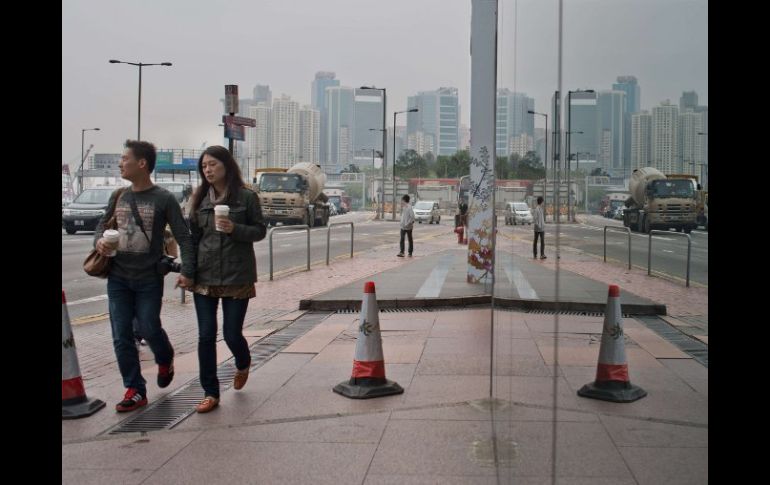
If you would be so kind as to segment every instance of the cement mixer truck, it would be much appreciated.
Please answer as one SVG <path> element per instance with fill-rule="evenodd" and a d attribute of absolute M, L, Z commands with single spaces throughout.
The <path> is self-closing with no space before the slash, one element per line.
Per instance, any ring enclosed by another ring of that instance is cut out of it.
<path fill-rule="evenodd" d="M 330 209 L 327 196 L 323 192 L 326 181 L 326 176 L 319 165 L 307 162 L 302 162 L 296 164 L 287 170 L 282 168 L 267 168 L 255 170 L 255 182 L 254 189 L 258 194 L 264 218 L 268 225 L 275 225 L 279 222 L 285 224 L 303 224 L 311 227 L 327 225 L 330 214 Z"/>
<path fill-rule="evenodd" d="M 629 184 L 630 197 L 625 202 L 626 209 L 623 216 L 624 225 L 632 230 L 647 233 L 653 229 L 667 230 L 671 228 L 688 233 L 696 227 L 697 207 L 698 203 L 697 182 L 691 175 L 666 175 L 651 166 L 633 170 Z"/>

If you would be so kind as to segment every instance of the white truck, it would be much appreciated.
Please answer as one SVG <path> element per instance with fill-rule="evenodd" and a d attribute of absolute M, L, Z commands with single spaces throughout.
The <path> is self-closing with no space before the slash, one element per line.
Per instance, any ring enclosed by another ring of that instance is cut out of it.
<path fill-rule="evenodd" d="M 629 185 L 630 196 L 625 203 L 626 207 L 623 216 L 624 225 L 632 230 L 647 233 L 653 229 L 667 230 L 671 228 L 688 233 L 697 226 L 696 220 L 698 208 L 698 200 L 697 181 L 695 177 L 690 175 L 666 175 L 651 166 L 633 170 Z"/>
<path fill-rule="evenodd" d="M 310 226 L 327 226 L 330 214 L 330 208 L 327 196 L 323 192 L 326 181 L 326 175 L 321 169 L 320 165 L 304 162 L 296 164 L 289 169 L 275 168 L 255 169 L 255 176 L 256 182 L 254 188 L 258 195 L 264 218 L 269 225 L 275 225 L 279 222 L 285 224 L 302 224 Z"/>

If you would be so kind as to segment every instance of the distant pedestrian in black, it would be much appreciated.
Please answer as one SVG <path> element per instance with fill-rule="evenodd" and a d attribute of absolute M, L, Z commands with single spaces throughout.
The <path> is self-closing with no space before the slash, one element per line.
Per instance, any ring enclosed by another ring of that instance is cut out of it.
<path fill-rule="evenodd" d="M 533 258 L 537 258 L 537 248 L 538 236 L 540 239 L 540 259 L 546 259 L 544 252 L 544 242 L 545 220 L 543 208 L 543 197 L 539 196 L 537 199 L 537 207 L 533 210 L 534 228 L 533 254 Z"/>

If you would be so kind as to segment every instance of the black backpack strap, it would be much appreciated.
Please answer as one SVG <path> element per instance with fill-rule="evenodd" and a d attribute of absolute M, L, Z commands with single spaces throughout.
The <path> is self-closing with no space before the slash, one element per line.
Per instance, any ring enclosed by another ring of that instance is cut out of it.
<path fill-rule="evenodd" d="M 144 228 L 143 221 L 139 214 L 135 198 L 135 194 L 129 188 L 128 190 L 131 195 L 128 199 L 132 212 L 135 221 L 138 226 L 147 239 L 148 243 L 152 243 L 151 242 Z"/>

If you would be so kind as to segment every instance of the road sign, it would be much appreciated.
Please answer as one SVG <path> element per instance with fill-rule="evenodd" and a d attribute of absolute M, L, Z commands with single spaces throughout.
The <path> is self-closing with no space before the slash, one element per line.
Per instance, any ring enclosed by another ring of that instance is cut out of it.
<path fill-rule="evenodd" d="M 245 126 L 256 127 L 256 120 L 251 118 L 235 116 L 224 115 L 222 118 L 223 123 L 227 124 L 231 124 Z"/>
<path fill-rule="evenodd" d="M 225 127 L 225 137 L 230 139 L 235 140 L 245 141 L 245 130 L 244 126 L 240 125 L 232 124 L 226 124 Z"/>
<path fill-rule="evenodd" d="M 228 113 L 237 113 L 239 110 L 238 85 L 225 85 L 225 111 Z"/>

